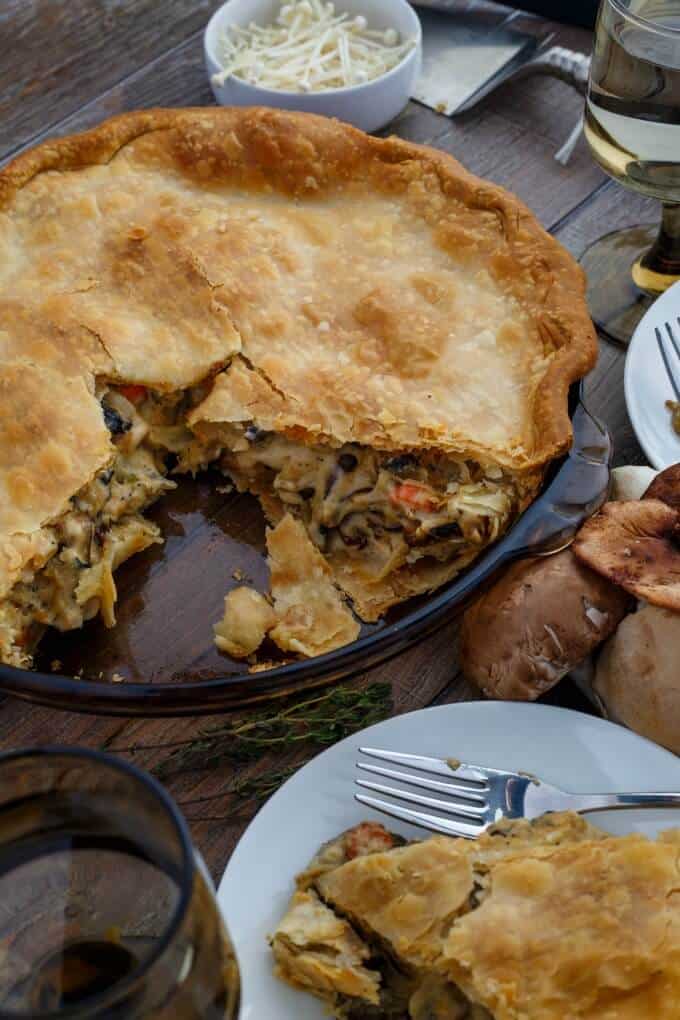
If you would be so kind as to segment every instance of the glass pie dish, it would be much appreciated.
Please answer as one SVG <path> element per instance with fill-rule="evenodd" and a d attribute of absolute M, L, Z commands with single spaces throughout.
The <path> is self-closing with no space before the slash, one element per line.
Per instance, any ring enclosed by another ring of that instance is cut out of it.
<path fill-rule="evenodd" d="M 253 497 L 224 493 L 199 478 L 181 485 L 148 514 L 160 522 L 167 541 L 130 560 L 117 574 L 119 594 L 117 627 L 109 631 L 97 620 L 81 630 L 47 635 L 33 671 L 0 664 L 0 690 L 22 699 L 69 710 L 114 715 L 150 716 L 204 714 L 231 710 L 352 676 L 379 664 L 426 637 L 461 610 L 507 564 L 521 557 L 552 553 L 568 544 L 584 520 L 599 508 L 608 492 L 612 443 L 607 428 L 590 413 L 574 385 L 570 400 L 574 440 L 569 454 L 553 463 L 537 498 L 508 532 L 465 572 L 430 595 L 420 596 L 390 610 L 379 624 L 363 625 L 357 640 L 330 653 L 299 661 L 285 661 L 281 656 L 252 669 L 219 653 L 212 642 L 212 624 L 220 618 L 226 588 L 247 580 L 265 590 L 264 519 Z"/>

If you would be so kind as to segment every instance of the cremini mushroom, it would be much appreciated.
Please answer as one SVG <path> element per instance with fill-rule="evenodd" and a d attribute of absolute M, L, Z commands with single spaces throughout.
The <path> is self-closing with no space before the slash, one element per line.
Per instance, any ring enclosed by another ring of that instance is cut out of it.
<path fill-rule="evenodd" d="M 581 562 L 637 597 L 664 608 L 680 611 L 680 512 L 658 499 L 645 499 L 633 501 L 612 502 L 605 505 L 601 512 L 586 522 L 578 534 L 573 545 L 574 553 Z"/>
<path fill-rule="evenodd" d="M 680 615 L 656 606 L 647 605 L 627 617 L 604 647 L 597 662 L 594 691 L 606 715 L 614 721 L 623 724 L 680 755 Z"/>
<path fill-rule="evenodd" d="M 680 464 L 676 464 L 657 474 L 645 492 L 643 499 L 657 499 L 680 511 Z"/>
<path fill-rule="evenodd" d="M 613 632 L 632 604 L 626 593 L 578 562 L 568 548 L 553 556 L 518 562 L 464 614 L 461 636 L 461 661 L 464 674 L 490 697 L 511 700 L 533 700 L 551 688 L 568 672 L 584 659 Z"/>

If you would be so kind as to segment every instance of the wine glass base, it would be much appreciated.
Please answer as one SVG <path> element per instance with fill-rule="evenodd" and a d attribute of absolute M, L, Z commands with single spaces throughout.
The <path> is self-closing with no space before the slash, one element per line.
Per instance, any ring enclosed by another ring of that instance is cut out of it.
<path fill-rule="evenodd" d="M 588 283 L 587 298 L 590 314 L 599 331 L 608 339 L 623 346 L 627 346 L 640 320 L 663 288 L 653 293 L 637 286 L 633 278 L 633 268 L 654 243 L 658 235 L 658 224 L 630 228 L 613 232 L 599 239 L 586 249 L 579 261 L 587 276 Z"/>

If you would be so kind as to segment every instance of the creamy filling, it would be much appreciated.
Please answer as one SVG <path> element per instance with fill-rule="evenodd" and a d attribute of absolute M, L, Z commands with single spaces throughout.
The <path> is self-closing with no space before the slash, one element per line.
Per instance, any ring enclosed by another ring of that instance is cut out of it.
<path fill-rule="evenodd" d="M 187 414 L 206 397 L 211 381 L 186 391 L 160 395 L 140 386 L 99 384 L 97 393 L 116 453 L 111 463 L 71 499 L 65 514 L 42 529 L 40 561 L 29 564 L 0 606 L 0 659 L 13 665 L 30 666 L 33 648 L 48 625 L 66 631 L 101 613 L 107 625 L 113 625 L 116 594 L 112 571 L 133 553 L 162 540 L 157 527 L 141 517 L 141 512 L 175 484 L 167 478 L 168 472 L 193 473 L 217 461 L 241 488 L 265 497 L 271 493 L 303 522 L 316 546 L 331 558 L 336 553 L 355 558 L 365 575 L 378 580 L 425 557 L 464 566 L 504 532 L 521 507 L 524 494 L 522 479 L 496 467 L 434 454 L 386 453 L 354 444 L 305 446 L 283 435 L 261 430 L 253 423 L 236 426 L 209 426 L 199 437 L 186 426 Z"/>
<path fill-rule="evenodd" d="M 133 554 L 161 541 L 159 529 L 140 514 L 164 492 L 176 487 L 166 476 L 168 468 L 161 444 L 153 444 L 152 433 L 158 421 L 162 426 L 183 411 L 185 396 L 158 397 L 139 387 L 126 387 L 119 390 L 103 386 L 98 394 L 116 452 L 112 462 L 72 497 L 63 516 L 42 528 L 41 561 L 27 566 L 0 606 L 0 651 L 3 661 L 20 666 L 30 666 L 35 647 L 47 626 L 63 631 L 77 628 L 100 613 L 108 626 L 115 624 L 116 591 L 112 572 Z"/>
<path fill-rule="evenodd" d="M 232 429 L 221 462 L 224 471 L 231 472 L 242 487 L 274 492 L 285 508 L 302 518 L 315 544 L 327 555 L 338 551 L 360 559 L 366 572 L 380 579 L 399 567 L 426 557 L 445 562 L 481 549 L 499 537 L 522 505 L 522 483 L 518 478 L 498 468 L 432 454 L 417 457 L 410 453 L 385 453 L 350 443 L 337 448 L 317 445 L 307 447 L 278 434 L 262 431 L 252 424 L 240 430 Z"/>
<path fill-rule="evenodd" d="M 114 607 L 117 596 L 112 572 L 130 556 L 161 540 L 158 528 L 138 513 L 166 491 L 174 487 L 155 466 L 152 451 L 140 448 L 129 454 L 118 455 L 109 469 L 99 473 L 89 484 L 72 498 L 69 510 L 44 530 L 50 555 L 41 568 L 27 567 L 0 607 L 0 643 L 5 661 L 18 665 L 29 665 L 33 649 L 47 626 L 63 630 L 76 629 L 100 612 L 109 627 L 115 622 Z"/>
<path fill-rule="evenodd" d="M 373 933 L 353 924 L 372 951 L 370 961 L 366 966 L 380 972 L 380 1001 L 378 1005 L 341 994 L 335 995 L 332 1014 L 340 1020 L 493 1020 L 493 1016 L 485 1007 L 471 1002 L 458 986 L 433 973 L 418 973 L 402 965 L 390 948 Z"/>
<path fill-rule="evenodd" d="M 484 1007 L 470 1002 L 456 986 L 442 980 L 427 978 L 414 988 L 413 982 L 398 974 L 390 964 L 383 960 L 379 968 L 385 983 L 379 1006 L 342 996 L 334 1004 L 334 1016 L 341 1020 L 493 1020 L 492 1016 Z"/>

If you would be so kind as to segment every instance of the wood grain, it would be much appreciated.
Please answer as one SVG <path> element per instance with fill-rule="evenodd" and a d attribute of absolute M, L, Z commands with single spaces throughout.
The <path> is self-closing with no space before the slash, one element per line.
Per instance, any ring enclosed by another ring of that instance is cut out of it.
<path fill-rule="evenodd" d="M 0 160 L 38 142 L 43 135 L 72 133 L 123 110 L 157 105 L 184 106 L 213 102 L 203 62 L 202 45 L 203 29 L 220 0 L 163 0 L 162 6 L 152 0 L 108 0 L 105 4 L 91 0 L 6 0 L 0 6 L 0 42 L 3 56 L 0 66 Z M 511 13 L 507 7 L 479 0 L 462 0 L 452 5 L 454 10 L 473 11 L 488 29 L 507 20 Z"/>
<path fill-rule="evenodd" d="M 474 172 L 512 189 L 526 202 L 549 229 L 604 181 L 582 139 L 568 167 L 562 167 L 553 157 L 580 115 L 583 100 L 572 88 L 561 82 L 544 78 L 530 79 L 499 89 L 471 111 L 453 120 L 412 101 L 383 133 L 394 133 L 421 144 L 434 144 L 455 156 Z M 46 136 L 61 136 L 86 129 L 109 117 L 130 109 L 160 106 L 188 106 L 214 103 L 204 67 L 201 34 L 197 33 L 182 44 L 127 77 L 73 113 L 32 138 L 32 144 Z M 588 33 L 581 29 L 544 23 L 555 33 L 555 44 L 588 49 Z M 540 33 L 544 22 L 525 16 L 512 20 L 524 30 Z M 485 3 L 487 21 L 506 22 L 508 10 L 491 5 Z"/>
<path fill-rule="evenodd" d="M 221 717 L 133 720 L 60 712 L 8 698 L 0 709 L 0 749 L 54 744 L 68 744 L 116 751 L 145 768 L 150 768 L 170 755 L 175 743 L 187 740 L 222 721 Z M 228 767 L 188 771 L 167 780 L 167 786 L 182 805 L 191 823 L 193 835 L 215 879 L 221 875 L 229 855 L 245 826 L 259 808 L 260 801 L 224 794 L 236 779 L 245 780 L 300 763 L 310 755 L 310 749 L 304 751 L 268 754 L 254 765 L 233 770 Z M 399 714 L 431 704 L 449 685 L 456 672 L 455 655 L 455 634 L 457 626 L 454 621 L 424 642 L 383 666 L 350 681 L 354 687 L 377 682 L 389 683 L 392 691 L 393 714 Z M 138 748 L 133 754 L 122 749 Z"/>
<path fill-rule="evenodd" d="M 10 154 L 139 69 L 181 43 L 204 26 L 218 4 L 217 0 L 173 0 L 159 4 L 156 0 L 109 0 L 105 3 L 88 0 L 2 0 L 0 13 L 0 156 Z"/>
<path fill-rule="evenodd" d="M 592 242 L 608 232 L 634 225 L 658 222 L 660 215 L 658 203 L 629 191 L 610 181 L 562 223 L 556 234 L 560 241 L 577 256 Z M 599 362 L 585 384 L 588 407 L 609 426 L 615 441 L 614 464 L 641 464 L 647 461 L 635 437 L 626 409 L 623 388 L 623 376 L 625 353 L 621 348 L 605 340 L 601 340 Z"/>
<path fill-rule="evenodd" d="M 213 102 L 202 61 L 201 30 L 215 4 L 212 0 L 167 0 L 161 5 L 150 0 L 6 0 L 0 7 L 0 40 L 4 46 L 0 75 L 0 160 L 30 142 L 85 129 L 114 114 L 136 107 L 200 105 Z M 568 167 L 561 167 L 553 157 L 579 116 L 583 100 L 564 83 L 541 78 L 505 86 L 464 116 L 452 120 L 411 102 L 388 129 L 414 141 L 434 144 L 460 158 L 471 170 L 506 185 L 526 200 L 543 222 L 575 253 L 600 234 L 619 225 L 656 219 L 656 208 L 605 182 L 581 140 Z M 169 754 L 175 742 L 188 740 L 220 718 L 144 720 L 114 719 L 54 711 L 9 700 L 0 708 L 0 748 L 61 743 L 113 749 L 149 768 Z M 398 658 L 352 681 L 358 687 L 378 680 L 390 683 L 395 714 L 438 703 L 479 697 L 461 676 L 457 658 L 457 623 L 454 619 L 447 627 Z M 236 840 L 260 804 L 228 794 L 235 770 L 224 768 L 186 771 L 168 780 L 168 785 L 190 819 L 193 835 L 215 878 L 219 877 Z M 204 556 L 222 556 L 229 542 L 249 536 L 233 536 L 225 525 L 229 503 L 215 503 L 211 527 L 198 526 L 187 514 L 160 510 L 170 541 L 191 550 L 177 560 L 170 581 L 157 577 L 154 599 L 158 596 L 155 621 L 168 642 L 166 669 L 173 661 L 172 629 L 182 625 L 175 616 L 165 621 L 161 582 L 175 586 Z M 617 462 L 641 460 L 627 420 L 621 384 L 623 357 L 621 350 L 603 344 L 600 361 L 586 388 L 593 410 L 608 422 L 617 439 Z M 519 14 L 493 3 L 460 1 L 460 9 L 482 11 L 490 24 L 501 24 L 509 19 L 519 28 L 541 34 L 554 29 L 556 43 L 586 52 L 592 43 L 590 33 Z M 271 754 L 238 773 L 241 779 L 299 763 L 302 753 Z M 550 697 L 557 703 L 588 710 L 585 702 L 563 685 Z M 192 582 L 193 597 L 200 601 L 215 594 Z M 121 575 L 121 589 L 140 580 L 133 572 Z M 146 566 L 153 582 L 153 555 Z M 148 663 L 136 663 L 143 674 Z"/>

